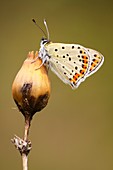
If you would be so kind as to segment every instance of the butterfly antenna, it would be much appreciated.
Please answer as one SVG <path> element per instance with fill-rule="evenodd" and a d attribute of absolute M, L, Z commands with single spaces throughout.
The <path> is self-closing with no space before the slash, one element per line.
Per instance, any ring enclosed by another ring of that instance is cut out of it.
<path fill-rule="evenodd" d="M 44 24 L 46 28 L 47 36 L 48 41 L 49 39 L 49 32 L 46 20 L 44 18 Z"/>
<path fill-rule="evenodd" d="M 46 38 L 48 35 L 48 31 L 47 34 L 45 33 L 43 29 L 39 26 L 35 20 L 36 19 L 32 19 L 32 20 L 37 27 L 42 31 Z"/>

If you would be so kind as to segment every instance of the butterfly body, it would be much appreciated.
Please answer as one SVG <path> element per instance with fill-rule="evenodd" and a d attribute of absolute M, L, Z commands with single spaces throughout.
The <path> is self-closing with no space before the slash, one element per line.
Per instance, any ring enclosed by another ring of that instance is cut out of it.
<path fill-rule="evenodd" d="M 87 48 L 84 47 L 78 44 L 72 44 L 58 43 L 54 43 L 50 41 L 45 38 L 42 38 L 40 46 L 39 55 L 39 56 L 42 60 L 42 64 L 46 65 L 49 68 L 65 83 L 70 85 L 73 89 L 77 88 L 80 84 L 82 82 L 89 76 L 98 70 L 102 64 L 104 60 L 104 59 L 103 55 L 95 50 Z"/>

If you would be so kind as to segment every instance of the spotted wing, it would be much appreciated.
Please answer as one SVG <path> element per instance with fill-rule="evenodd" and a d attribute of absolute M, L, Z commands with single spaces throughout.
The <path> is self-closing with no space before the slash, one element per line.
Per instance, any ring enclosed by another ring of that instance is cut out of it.
<path fill-rule="evenodd" d="M 91 75 L 97 71 L 102 65 L 104 61 L 104 56 L 102 54 L 95 50 L 87 48 L 88 51 L 90 56 L 90 66 L 89 71 L 87 75 L 87 77 Z"/>
<path fill-rule="evenodd" d="M 87 75 L 89 71 L 90 62 L 90 58 L 89 54 L 85 48 L 83 46 L 75 44 L 71 44 L 55 43 L 45 44 L 45 48 L 49 56 L 49 62 L 51 70 L 65 83 L 70 85 L 73 89 L 78 87 L 80 84 L 80 83 L 84 81 L 87 76 Z"/>

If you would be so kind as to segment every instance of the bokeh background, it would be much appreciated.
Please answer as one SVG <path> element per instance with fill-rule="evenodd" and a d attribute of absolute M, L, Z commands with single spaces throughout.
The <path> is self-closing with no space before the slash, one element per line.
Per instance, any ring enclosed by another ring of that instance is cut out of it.
<path fill-rule="evenodd" d="M 36 0 L 19 1 L 15 0 L 7 1 L 5 0 L 0 2 L 0 67 L 0 169 L 14 169 L 18 170 L 22 169 L 21 164 L 21 157 L 10 141 L 14 134 L 18 135 L 22 138 L 24 127 L 24 120 L 22 115 L 18 111 L 12 97 L 11 91 L 12 83 L 17 73 L 26 57 L 28 52 L 32 50 L 38 50 L 41 37 L 43 36 L 41 31 L 31 22 L 32 18 L 35 18 L 40 26 L 44 29 L 43 19 L 46 18 L 49 28 L 51 40 L 54 42 L 76 43 L 99 50 L 105 57 L 105 61 L 104 64 L 99 71 L 87 79 L 78 89 L 73 91 L 70 87 L 66 85 L 50 71 L 49 75 L 51 82 L 51 89 L 52 87 L 51 97 L 46 108 L 39 113 L 37 113 L 33 119 L 29 137 L 32 142 L 33 148 L 29 156 L 29 169 L 38 170 L 98 170 L 113 170 L 113 1 L 109 0 L 105 1 L 101 0 L 84 0 L 48 0 L 44 1 Z"/>

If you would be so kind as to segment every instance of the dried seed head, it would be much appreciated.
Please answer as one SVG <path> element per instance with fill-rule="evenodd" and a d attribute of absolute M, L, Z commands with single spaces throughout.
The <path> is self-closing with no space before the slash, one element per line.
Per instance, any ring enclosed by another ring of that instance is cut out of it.
<path fill-rule="evenodd" d="M 46 67 L 43 64 L 40 68 L 41 63 L 42 63 L 41 59 L 38 58 L 35 62 L 33 62 L 36 58 L 38 56 L 38 52 L 37 51 L 34 56 L 34 53 L 35 52 L 29 52 L 28 57 L 24 62 L 21 68 L 17 74 L 12 86 L 12 92 L 14 100 L 17 105 L 19 109 L 25 117 L 25 118 L 30 117 L 28 118 L 32 119 L 32 117 L 35 113 L 40 111 L 47 105 L 50 94 L 50 82 L 48 78 L 48 75 Z M 40 69 L 37 69 L 38 68 Z"/>

